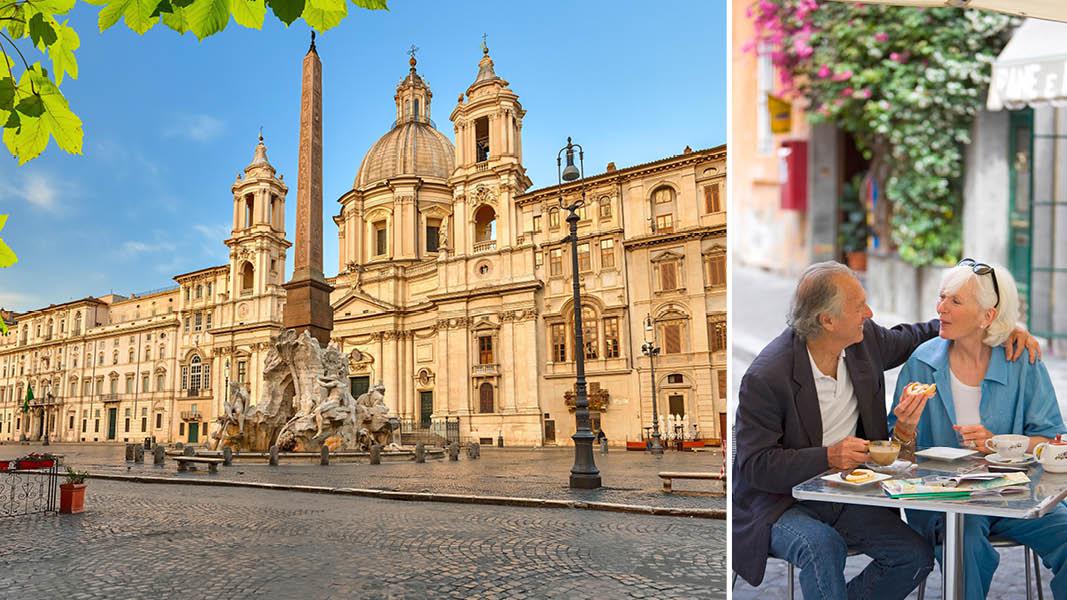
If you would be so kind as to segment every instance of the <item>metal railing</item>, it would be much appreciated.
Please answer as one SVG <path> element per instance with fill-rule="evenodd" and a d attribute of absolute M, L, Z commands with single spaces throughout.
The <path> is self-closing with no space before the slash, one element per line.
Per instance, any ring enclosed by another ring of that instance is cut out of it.
<path fill-rule="evenodd" d="M 119 402 L 120 398 L 118 393 L 106 393 L 99 395 L 102 402 Z"/>
<path fill-rule="evenodd" d="M 51 459 L 51 466 L 29 472 L 15 472 L 15 461 L 0 461 L 0 496 L 0 517 L 7 517 L 57 511 L 58 473 L 58 460 Z"/>
<path fill-rule="evenodd" d="M 201 421 L 203 414 L 198 411 L 193 411 L 181 411 L 180 416 L 182 420 L 187 421 Z"/>
<path fill-rule="evenodd" d="M 429 118 L 424 115 L 416 116 L 409 115 L 401 119 L 396 120 L 391 124 L 390 131 L 399 125 L 411 122 L 422 123 L 427 124 L 436 129 L 436 124 Z"/>
<path fill-rule="evenodd" d="M 420 420 L 412 419 L 403 419 L 399 420 L 401 437 L 405 434 L 412 436 L 435 436 L 446 443 L 450 443 L 454 442 L 459 443 L 460 439 L 460 421 L 459 417 L 446 417 L 442 418 L 433 419 L 428 427 L 424 426 Z"/>

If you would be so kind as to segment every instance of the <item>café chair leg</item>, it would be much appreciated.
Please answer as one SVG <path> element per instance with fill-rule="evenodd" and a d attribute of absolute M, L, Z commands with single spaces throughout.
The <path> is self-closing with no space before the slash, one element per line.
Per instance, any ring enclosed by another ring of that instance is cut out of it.
<path fill-rule="evenodd" d="M 1036 585 L 1038 600 L 1044 600 L 1043 590 L 1041 578 L 1041 568 L 1038 555 L 1032 548 L 1027 548 L 1027 550 L 1032 557 L 1034 569 L 1034 580 Z"/>
<path fill-rule="evenodd" d="M 787 594 L 788 600 L 794 600 L 794 573 L 795 569 L 793 564 L 787 561 L 788 569 Z"/>
<path fill-rule="evenodd" d="M 919 584 L 917 591 L 917 600 L 924 600 L 925 595 L 926 581 L 925 577 Z"/>
<path fill-rule="evenodd" d="M 1025 573 L 1026 593 L 1026 600 L 1033 600 L 1031 567 L 1030 556 L 1030 548 L 1023 546 L 1024 554 Z"/>

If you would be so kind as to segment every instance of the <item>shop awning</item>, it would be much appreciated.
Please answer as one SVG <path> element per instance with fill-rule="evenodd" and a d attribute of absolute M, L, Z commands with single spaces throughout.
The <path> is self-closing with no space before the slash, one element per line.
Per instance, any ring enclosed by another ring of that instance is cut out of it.
<path fill-rule="evenodd" d="M 1067 106 L 1067 23 L 1048 21 L 1028 18 L 1013 34 L 1012 38 L 993 64 L 992 79 L 987 100 L 987 108 L 994 111 L 1004 109 L 1014 110 L 1026 107 L 1055 106 Z"/>
<path fill-rule="evenodd" d="M 848 2 L 861 2 L 865 4 L 885 4 L 915 7 L 949 7 L 982 9 L 1035 18 L 1067 21 L 1067 3 L 1062 0 L 837 0 Z"/>

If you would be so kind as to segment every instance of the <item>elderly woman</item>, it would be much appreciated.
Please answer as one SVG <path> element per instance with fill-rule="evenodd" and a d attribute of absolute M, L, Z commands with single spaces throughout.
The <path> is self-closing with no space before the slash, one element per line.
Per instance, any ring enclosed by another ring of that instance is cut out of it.
<path fill-rule="evenodd" d="M 987 440 L 997 434 L 1019 434 L 1031 437 L 1029 449 L 1065 430 L 1050 378 L 1042 362 L 1008 361 L 1002 345 L 1014 328 L 1019 315 L 1019 299 L 1014 279 L 1006 269 L 966 259 L 944 273 L 937 309 L 940 320 L 940 335 L 920 345 L 908 360 L 898 378 L 896 400 L 889 422 L 895 439 L 923 447 L 969 445 L 988 455 Z M 989 541 L 990 535 L 1011 539 L 1034 549 L 1054 573 L 1051 587 L 1056 600 L 1067 600 L 1067 506 L 1062 504 L 1040 519 L 1012 519 L 968 515 L 965 521 L 963 549 L 966 598 L 970 600 L 985 598 L 1000 557 Z M 908 522 L 934 544 L 943 536 L 943 514 L 909 509 Z M 931 397 L 903 392 L 909 382 L 936 383 L 936 393 Z"/>

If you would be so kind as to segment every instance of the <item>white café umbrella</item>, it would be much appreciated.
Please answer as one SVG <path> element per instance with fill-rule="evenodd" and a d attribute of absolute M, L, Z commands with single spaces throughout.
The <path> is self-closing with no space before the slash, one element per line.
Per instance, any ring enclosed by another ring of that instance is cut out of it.
<path fill-rule="evenodd" d="M 865 4 L 880 4 L 915 7 L 949 7 L 982 9 L 1016 15 L 1058 21 L 1067 21 L 1067 0 L 836 0 L 843 2 L 861 2 Z"/>

